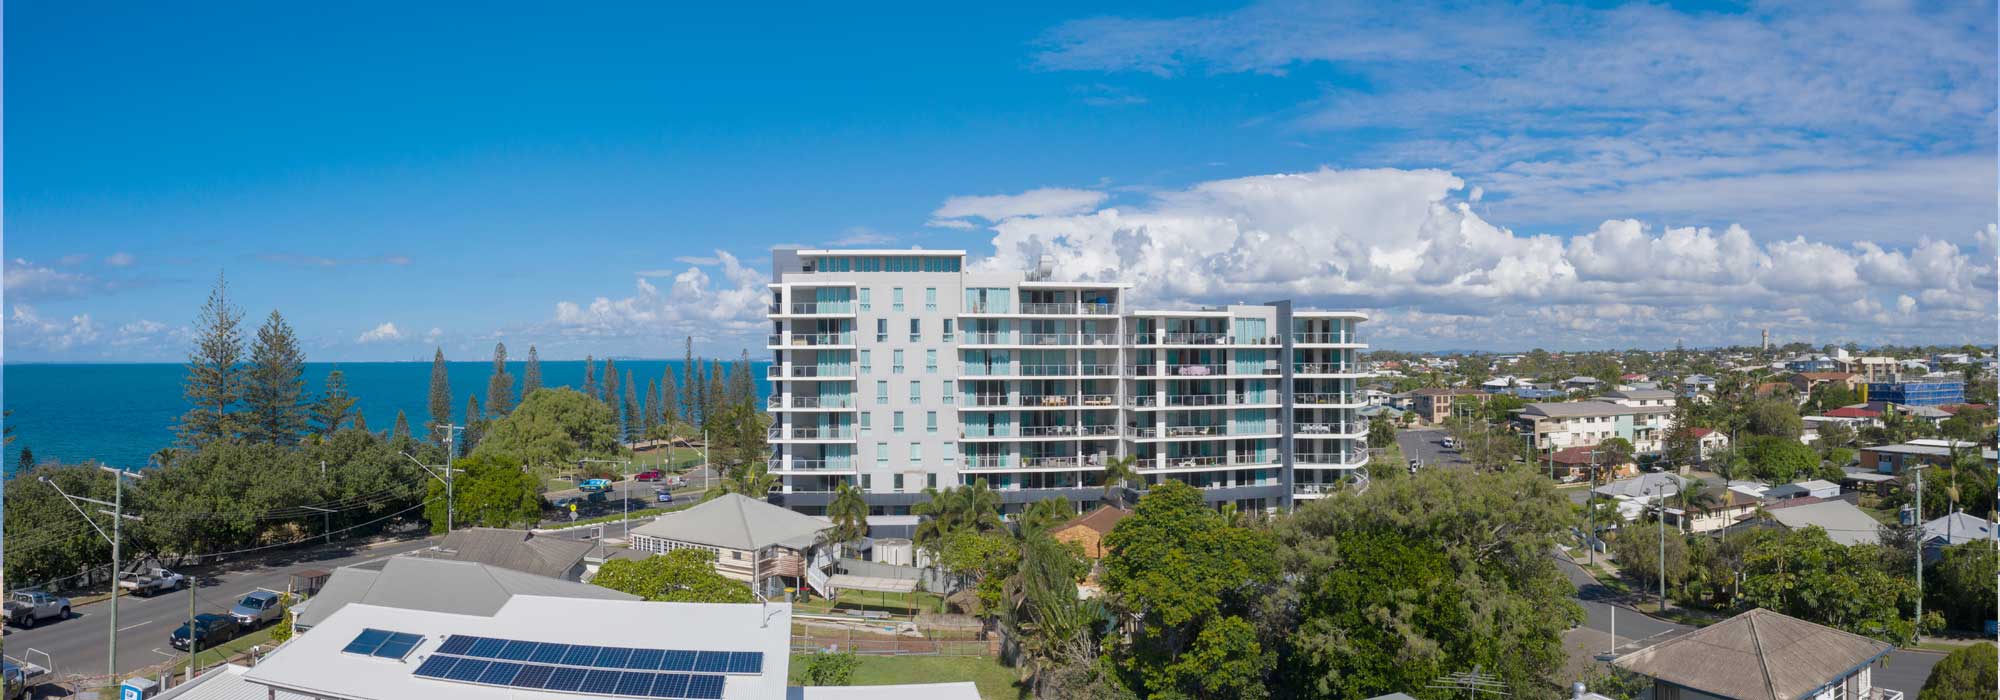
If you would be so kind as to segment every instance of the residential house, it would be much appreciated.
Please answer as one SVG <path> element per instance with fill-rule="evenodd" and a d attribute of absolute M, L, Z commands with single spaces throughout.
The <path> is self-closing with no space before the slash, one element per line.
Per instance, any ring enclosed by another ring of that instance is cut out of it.
<path fill-rule="evenodd" d="M 1578 375 L 1564 380 L 1563 387 L 1566 391 L 1575 392 L 1591 392 L 1596 390 L 1602 385 L 1602 381 L 1594 377 Z"/>
<path fill-rule="evenodd" d="M 1809 395 L 1823 385 L 1831 384 L 1841 386 L 1849 390 L 1858 392 L 1863 384 L 1855 374 L 1843 372 L 1810 371 L 1812 372 L 1800 372 L 1789 376 L 1785 379 L 1802 396 Z"/>
<path fill-rule="evenodd" d="M 1089 559 L 1101 559 L 1105 553 L 1101 539 L 1110 533 L 1117 523 L 1131 513 L 1127 510 L 1108 505 L 1103 505 L 1088 513 L 1077 517 L 1053 529 L 1050 534 L 1052 538 L 1058 541 L 1078 544 Z"/>
<path fill-rule="evenodd" d="M 295 628 L 301 632 L 313 629 L 346 606 L 357 605 L 461 615 L 492 615 L 519 595 L 598 600 L 639 600 L 636 596 L 606 588 L 479 563 L 417 557 L 392 557 L 365 564 L 336 568 L 316 594 L 291 608 Z"/>
<path fill-rule="evenodd" d="M 1459 411 L 1474 409 L 1483 404 L 1493 396 L 1481 390 L 1469 389 L 1453 389 L 1425 388 L 1412 391 L 1411 409 L 1427 423 L 1438 424 Z"/>
<path fill-rule="evenodd" d="M 1813 479 L 1804 481 L 1772 487 L 1763 495 L 1767 500 L 1780 501 L 1806 497 L 1811 497 L 1823 499 L 1830 499 L 1838 497 L 1842 493 L 1839 485 L 1825 480 Z"/>
<path fill-rule="evenodd" d="M 1835 357 L 1835 363 L 1839 370 L 1857 375 L 1865 382 L 1893 382 L 1898 372 L 1899 365 L 1894 358 L 1879 356 L 1856 357 L 1843 355 Z"/>
<path fill-rule="evenodd" d="M 1657 700 L 1692 700 L 1715 698 L 1738 700 L 1883 700 L 1902 697 L 1900 692 L 1886 692 L 1873 684 L 1872 671 L 1895 648 L 1889 644 L 1759 608 L 1615 658 L 1612 665 L 1655 679 L 1650 698 Z"/>
<path fill-rule="evenodd" d="M 1701 374 L 1695 374 L 1682 379 L 1681 384 L 1682 391 L 1684 396 L 1700 392 L 1709 392 L 1714 390 L 1716 385 L 1716 379 L 1712 376 Z"/>
<path fill-rule="evenodd" d="M 1729 439 L 1727 435 L 1711 428 L 1694 428 L 1689 431 L 1697 441 L 1698 449 L 1698 459 L 1704 462 L 1718 455 L 1729 448 Z"/>
<path fill-rule="evenodd" d="M 451 531 L 438 546 L 416 552 L 411 556 L 473 562 L 569 581 L 582 581 L 586 572 L 586 557 L 596 545 L 590 541 L 536 535 L 530 531 L 480 527 Z"/>
<path fill-rule="evenodd" d="M 1612 402 L 1623 406 L 1640 407 L 1675 407 L 1678 398 L 1673 392 L 1655 389 L 1632 389 L 1630 390 L 1613 390 L 1600 395 L 1596 400 Z"/>
<path fill-rule="evenodd" d="M 1796 393 L 1796 389 L 1790 382 L 1765 382 L 1757 384 L 1752 390 L 1752 394 L 1758 398 L 1782 398 L 1791 399 Z"/>
<path fill-rule="evenodd" d="M 1654 400 L 1602 397 L 1592 400 L 1552 403 L 1531 403 L 1515 412 L 1514 421 L 1523 434 L 1531 436 L 1533 448 L 1543 452 L 1577 446 L 1592 446 L 1612 437 L 1623 438 L 1631 442 L 1637 454 L 1656 454 L 1661 451 L 1666 433 L 1671 426 L 1673 408 L 1669 405 L 1629 405 L 1636 402 Z M 1650 392 L 1622 392 L 1650 396 Z"/>
<path fill-rule="evenodd" d="M 1574 481 L 1585 477 L 1594 471 L 1602 470 L 1612 478 L 1619 478 L 1637 475 L 1637 466 L 1628 460 L 1618 464 L 1612 464 L 1592 446 L 1577 446 L 1549 452 L 1546 460 L 1551 476 L 1564 481 Z"/>
<path fill-rule="evenodd" d="M 1934 560 L 1940 556 L 1944 548 L 1975 541 L 1996 539 L 1994 524 L 1986 519 L 1959 510 L 1925 523 L 1923 527 L 1923 536 L 1926 560 Z"/>
<path fill-rule="evenodd" d="M 1686 480 L 1678 475 L 1669 473 L 1645 473 L 1631 478 L 1614 481 L 1592 489 L 1598 496 L 1612 499 L 1621 515 L 1627 521 L 1635 521 L 1654 505 L 1678 497 L 1681 490 L 1686 487 Z"/>
<path fill-rule="evenodd" d="M 1830 372 L 1836 368 L 1837 364 L 1833 358 L 1827 355 L 1814 353 L 1797 355 L 1787 359 L 1782 364 L 1783 368 L 1793 372 L 1804 373 L 1815 373 Z"/>
<path fill-rule="evenodd" d="M 1719 496 L 1719 502 L 1704 510 L 1696 510 L 1690 518 L 1684 508 L 1671 506 L 1667 510 L 1667 522 L 1694 533 L 1704 533 L 1722 530 L 1753 514 L 1763 504 L 1760 499 L 1735 490 L 1724 490 Z"/>
<path fill-rule="evenodd" d="M 714 553 L 716 573 L 737 580 L 749 581 L 768 595 L 781 595 L 783 588 L 809 586 L 824 594 L 827 559 L 820 547 L 821 533 L 834 527 L 825 517 L 810 516 L 738 494 L 727 494 L 682 511 L 667 514 L 632 531 L 631 549 L 659 555 L 677 549 L 699 549 Z"/>
<path fill-rule="evenodd" d="M 1989 468 L 2000 466 L 2000 451 L 1981 447 L 1974 443 L 1932 439 L 1919 439 L 1900 444 L 1863 447 L 1858 450 L 1859 464 L 1861 468 L 1885 474 L 1902 474 L 1910 465 L 1919 464 L 1942 466 L 1950 464 L 1955 448 L 1962 453 L 1978 450 L 1982 460 Z"/>
<path fill-rule="evenodd" d="M 1880 522 L 1846 500 L 1822 500 L 1817 497 L 1804 497 L 1775 502 L 1766 506 L 1766 510 L 1777 524 L 1792 530 L 1818 527 L 1824 530 L 1832 541 L 1845 545 L 1880 543 Z"/>

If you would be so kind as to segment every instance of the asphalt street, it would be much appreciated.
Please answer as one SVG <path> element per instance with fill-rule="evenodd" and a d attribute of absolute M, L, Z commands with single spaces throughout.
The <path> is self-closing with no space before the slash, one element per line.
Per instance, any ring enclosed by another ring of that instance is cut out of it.
<path fill-rule="evenodd" d="M 225 613 L 241 597 L 258 589 L 285 590 L 293 573 L 305 569 L 327 570 L 417 550 L 429 546 L 430 540 L 416 539 L 393 542 L 368 549 L 362 542 L 294 551 L 256 564 L 227 562 L 183 571 L 200 582 L 194 589 L 198 613 Z M 67 674 L 102 675 L 107 665 L 109 601 L 77 606 L 68 620 L 45 622 L 32 629 L 5 628 L 7 655 L 40 663 L 40 655 L 28 656 L 30 648 L 49 654 L 56 678 Z M 168 636 L 188 618 L 188 592 L 184 590 L 151 597 L 120 596 L 118 617 L 119 673 L 126 673 L 187 655 L 168 646 Z"/>
<path fill-rule="evenodd" d="M 1396 439 L 1405 459 L 1418 459 L 1422 467 L 1455 465 L 1461 467 L 1470 463 L 1464 461 L 1457 450 L 1444 447 L 1442 441 L 1448 435 L 1447 431 L 1440 429 L 1400 430 Z"/>

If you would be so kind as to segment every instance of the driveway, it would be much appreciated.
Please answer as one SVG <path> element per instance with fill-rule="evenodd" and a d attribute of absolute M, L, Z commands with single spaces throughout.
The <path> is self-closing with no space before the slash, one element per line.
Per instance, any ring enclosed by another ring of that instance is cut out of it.
<path fill-rule="evenodd" d="M 1423 467 L 1440 466 L 1467 466 L 1469 462 L 1464 461 L 1457 450 L 1445 448 L 1442 442 L 1449 432 L 1441 429 L 1400 430 L 1396 437 L 1398 445 L 1406 459 L 1417 459 Z"/>

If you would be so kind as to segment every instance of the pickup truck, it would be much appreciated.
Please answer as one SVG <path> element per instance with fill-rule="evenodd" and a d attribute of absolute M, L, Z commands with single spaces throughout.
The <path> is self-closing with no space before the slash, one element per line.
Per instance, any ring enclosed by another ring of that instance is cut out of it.
<path fill-rule="evenodd" d="M 579 491 L 586 493 L 600 493 L 610 489 L 612 483 L 609 479 L 590 479 L 583 482 L 578 486 Z"/>
<path fill-rule="evenodd" d="M 4 694 L 5 700 L 22 700 L 43 675 L 47 675 L 47 669 L 39 665 L 8 659 L 0 662 L 0 678 L 4 678 L 5 689 Z"/>
<path fill-rule="evenodd" d="M 23 628 L 30 628 L 45 620 L 60 620 L 68 618 L 70 613 L 70 601 L 66 598 L 38 591 L 16 591 L 8 596 L 4 604 L 5 619 L 8 624 Z"/>
<path fill-rule="evenodd" d="M 139 595 L 155 595 L 160 593 L 178 590 L 187 586 L 190 582 L 185 576 L 164 568 L 154 567 L 150 571 L 127 575 L 119 580 L 118 586 L 132 593 Z"/>

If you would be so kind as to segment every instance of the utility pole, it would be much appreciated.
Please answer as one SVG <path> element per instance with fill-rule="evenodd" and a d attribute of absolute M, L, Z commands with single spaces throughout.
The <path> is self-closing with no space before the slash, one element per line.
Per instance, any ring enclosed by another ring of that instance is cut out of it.
<path fill-rule="evenodd" d="M 189 652 L 187 680 L 191 681 L 196 675 L 198 670 L 197 661 L 199 650 L 199 639 L 197 635 L 196 618 L 197 595 L 196 594 L 197 582 L 190 578 L 188 586 L 188 630 Z"/>
<path fill-rule="evenodd" d="M 1919 463 L 1910 465 L 1907 469 L 1914 473 L 1916 488 L 1915 510 L 1912 520 L 1917 530 L 1915 562 L 1917 593 L 1916 598 L 1914 636 L 1920 641 L 1924 614 L 1923 609 L 1923 555 L 1925 535 L 1924 524 L 1922 471 L 1927 465 Z"/>
<path fill-rule="evenodd" d="M 1658 518 L 1656 525 L 1659 532 L 1659 613 L 1664 615 L 1666 605 L 1665 600 L 1666 583 L 1665 578 L 1665 552 L 1664 542 L 1665 526 L 1664 517 L 1666 513 L 1665 500 L 1666 496 L 1664 487 L 1659 487 L 1660 492 L 1657 496 Z"/>
<path fill-rule="evenodd" d="M 455 509 L 454 470 L 452 466 L 455 457 L 453 449 L 455 431 L 464 430 L 463 426 L 445 424 L 437 427 L 446 431 L 442 443 L 445 449 L 445 483 L 447 487 L 447 522 L 446 535 L 450 533 L 455 521 Z"/>
<path fill-rule="evenodd" d="M 447 525 L 446 534 L 451 533 L 453 506 L 452 499 L 452 476 L 458 470 L 447 464 L 441 467 L 443 475 L 439 474 L 438 468 L 423 463 L 407 453 L 401 453 L 408 459 L 427 472 L 435 479 L 447 486 Z"/>
<path fill-rule="evenodd" d="M 304 505 L 300 508 L 320 512 L 323 514 L 323 526 L 325 541 L 330 544 L 331 540 L 330 515 L 336 511 L 316 506 Z"/>
<path fill-rule="evenodd" d="M 629 517 L 630 489 L 632 485 L 632 460 L 608 460 L 580 458 L 578 462 L 578 470 L 582 471 L 584 463 L 620 464 L 623 468 L 623 483 L 620 487 L 621 503 L 623 510 L 622 524 L 627 542 L 629 543 Z"/>
<path fill-rule="evenodd" d="M 131 516 L 123 514 L 123 486 L 126 478 L 139 479 L 144 475 L 102 465 L 100 469 L 114 474 L 115 495 L 112 503 L 81 496 L 72 496 L 63 491 L 49 478 L 43 476 L 42 481 L 56 490 L 100 535 L 108 540 L 112 547 L 112 559 L 110 569 L 110 592 L 109 641 L 107 665 L 107 676 L 115 679 L 117 675 L 117 622 L 120 587 L 119 582 L 121 568 L 122 522 L 127 519 L 142 520 L 139 516 Z M 99 508 L 99 513 L 112 516 L 113 530 L 108 536 L 83 509 L 77 505 L 79 501 L 113 508 L 108 511 Z"/>

